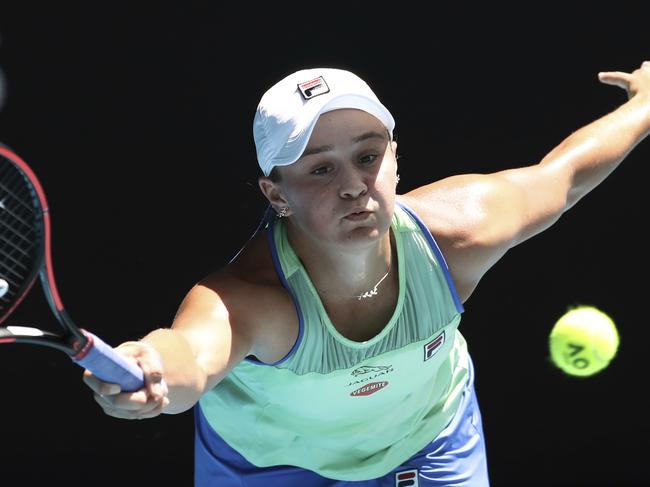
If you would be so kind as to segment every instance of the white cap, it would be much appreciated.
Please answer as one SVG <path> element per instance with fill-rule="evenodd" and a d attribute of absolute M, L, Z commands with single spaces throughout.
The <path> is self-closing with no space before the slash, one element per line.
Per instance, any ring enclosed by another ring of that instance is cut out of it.
<path fill-rule="evenodd" d="M 253 123 L 253 134 L 256 147 L 258 163 L 264 174 L 268 177 L 273 167 L 288 165 L 297 161 L 304 151 L 319 116 L 323 113 L 338 109 L 349 108 L 362 110 L 376 117 L 385 125 L 392 139 L 395 123 L 391 114 L 380 101 L 365 81 L 349 71 L 332 68 L 315 68 L 297 71 L 289 75 L 271 87 L 262 97 L 257 108 Z"/>

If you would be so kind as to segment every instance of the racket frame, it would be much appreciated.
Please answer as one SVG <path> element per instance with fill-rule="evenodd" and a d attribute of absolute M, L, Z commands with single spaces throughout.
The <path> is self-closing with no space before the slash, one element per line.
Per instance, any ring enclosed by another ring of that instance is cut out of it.
<path fill-rule="evenodd" d="M 1 323 L 20 304 L 33 286 L 38 274 L 48 303 L 57 320 L 63 329 L 63 333 L 59 335 L 40 330 L 40 334 L 34 334 L 27 326 L 24 333 L 12 333 L 13 338 L 7 338 L 3 341 L 12 341 L 18 343 L 27 343 L 46 346 L 60 350 L 76 359 L 87 347 L 89 339 L 83 332 L 72 320 L 64 308 L 54 277 L 51 244 L 51 223 L 48 203 L 42 185 L 33 170 L 17 155 L 6 146 L 0 144 L 0 156 L 10 160 L 29 182 L 33 191 L 34 206 L 39 220 L 38 232 L 40 235 L 37 252 L 37 263 L 33 268 L 38 270 L 28 279 L 28 283 L 18 298 L 0 319 Z M 20 330 L 19 326 L 11 329 Z"/>

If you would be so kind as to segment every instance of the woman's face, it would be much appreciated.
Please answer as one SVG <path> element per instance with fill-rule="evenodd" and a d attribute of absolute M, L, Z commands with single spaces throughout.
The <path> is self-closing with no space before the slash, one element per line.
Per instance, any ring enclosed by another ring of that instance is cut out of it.
<path fill-rule="evenodd" d="M 396 143 L 390 141 L 388 132 L 380 121 L 364 111 L 352 109 L 340 109 L 321 115 L 313 131 L 305 151 L 298 161 L 290 165 L 278 168 L 281 178 L 279 183 L 268 182 L 260 185 L 270 201 L 277 207 L 288 206 L 291 224 L 304 235 L 321 243 L 338 245 L 367 244 L 381 238 L 389 230 L 394 208 L 397 166 L 395 157 Z"/>

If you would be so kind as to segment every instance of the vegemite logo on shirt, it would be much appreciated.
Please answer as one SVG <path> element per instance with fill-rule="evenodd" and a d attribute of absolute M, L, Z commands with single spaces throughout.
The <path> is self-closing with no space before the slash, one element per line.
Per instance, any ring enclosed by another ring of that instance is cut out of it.
<path fill-rule="evenodd" d="M 386 387 L 389 383 L 388 381 L 380 381 L 378 382 L 372 382 L 365 385 L 351 392 L 349 396 L 368 396 L 377 392 L 382 389 Z"/>

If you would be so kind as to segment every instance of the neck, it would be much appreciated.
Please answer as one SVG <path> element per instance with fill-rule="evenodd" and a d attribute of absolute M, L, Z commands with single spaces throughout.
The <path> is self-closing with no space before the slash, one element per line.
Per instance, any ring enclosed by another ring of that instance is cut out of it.
<path fill-rule="evenodd" d="M 359 296 L 372 290 L 375 285 L 393 268 L 393 246 L 390 229 L 380 240 L 366 246 L 353 248 L 336 246 L 328 246 L 312 241 L 305 241 L 288 225 L 287 231 L 290 244 L 306 269 L 315 287 L 322 296 L 333 299 L 356 300 Z"/>

